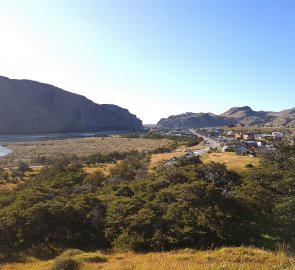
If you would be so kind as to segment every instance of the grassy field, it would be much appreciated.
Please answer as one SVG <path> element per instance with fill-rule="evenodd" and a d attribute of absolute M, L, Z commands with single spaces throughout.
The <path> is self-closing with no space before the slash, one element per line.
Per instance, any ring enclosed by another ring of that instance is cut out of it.
<path fill-rule="evenodd" d="M 81 270 L 270 270 L 295 270 L 295 259 L 282 252 L 276 253 L 253 248 L 223 248 L 218 250 L 206 251 L 197 251 L 187 250 L 175 252 L 149 253 L 145 254 L 125 253 L 115 253 L 105 255 L 108 261 L 104 263 L 86 263 L 82 265 Z M 12 264 L 4 265 L 0 270 L 50 270 L 53 261 L 42 262 L 22 264 Z"/>
<path fill-rule="evenodd" d="M 152 155 L 151 158 L 149 168 L 150 171 L 153 171 L 157 166 L 159 164 L 162 162 L 166 161 L 173 158 L 174 157 L 182 156 L 186 153 L 185 150 L 198 150 L 203 148 L 206 147 L 203 142 L 196 146 L 190 147 L 181 146 L 179 147 L 175 150 L 170 153 L 166 153 L 156 154 Z"/>
<path fill-rule="evenodd" d="M 241 156 L 234 154 L 236 153 L 228 152 L 221 152 L 219 153 L 204 153 L 201 158 L 201 160 L 205 163 L 212 162 L 210 161 L 215 162 L 224 163 L 229 170 L 233 170 L 238 172 L 242 172 L 247 170 L 246 166 L 247 164 L 251 164 L 256 167 L 259 166 L 260 159 L 258 158 L 246 156 Z"/>
<path fill-rule="evenodd" d="M 243 172 L 247 170 L 246 165 L 251 164 L 256 167 L 259 166 L 260 160 L 261 159 L 253 157 L 245 156 L 240 156 L 230 152 L 222 152 L 218 153 L 202 153 L 201 159 L 204 163 L 215 162 L 220 163 L 224 163 L 229 170 L 233 170 L 239 172 Z M 188 148 L 180 147 L 170 153 L 165 153 L 152 155 L 149 168 L 152 172 L 156 167 L 157 165 L 172 158 L 184 155 L 186 149 L 197 150 L 204 148 L 205 147 L 202 143 L 197 146 Z"/>
<path fill-rule="evenodd" d="M 85 156 L 97 153 L 109 153 L 115 151 L 122 152 L 134 150 L 152 150 L 169 145 L 171 141 L 165 139 L 161 140 L 157 140 L 136 138 L 106 137 L 91 138 L 84 138 L 60 140 L 42 141 L 36 142 L 8 143 L 4 145 L 14 151 L 6 157 L 1 159 L 3 163 L 7 161 L 7 165 L 11 164 L 15 164 L 20 160 L 22 160 L 31 163 L 32 159 L 38 156 L 55 157 L 62 155 L 60 154 L 72 155 Z"/>

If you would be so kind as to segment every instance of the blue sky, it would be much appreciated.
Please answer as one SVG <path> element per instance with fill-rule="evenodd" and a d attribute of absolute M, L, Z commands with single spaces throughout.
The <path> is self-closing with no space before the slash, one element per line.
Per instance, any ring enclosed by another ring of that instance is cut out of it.
<path fill-rule="evenodd" d="M 189 111 L 221 113 L 233 106 L 248 105 L 257 110 L 280 110 L 294 107 L 295 91 L 295 1 L 289 0 L 123 0 L 0 0 L 0 75 L 20 79 L 24 78 L 49 83 L 70 91 L 84 95 L 98 103 L 112 103 L 127 108 L 146 123 L 156 123 L 160 118 Z"/>

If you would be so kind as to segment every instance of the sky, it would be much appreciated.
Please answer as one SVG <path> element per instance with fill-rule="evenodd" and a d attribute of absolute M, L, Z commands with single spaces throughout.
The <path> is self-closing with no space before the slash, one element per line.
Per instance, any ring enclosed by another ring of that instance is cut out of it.
<path fill-rule="evenodd" d="M 28 79 L 51 84 L 68 91 L 83 95 L 99 104 L 115 104 L 127 109 L 138 116 L 145 124 L 156 123 L 160 118 L 186 112 L 210 112 L 218 114 L 227 110 L 231 107 L 248 105 L 257 110 L 272 110 L 277 111 L 295 107 L 295 0 L 41 0 L 0 0 L 0 75 L 15 79 Z"/>

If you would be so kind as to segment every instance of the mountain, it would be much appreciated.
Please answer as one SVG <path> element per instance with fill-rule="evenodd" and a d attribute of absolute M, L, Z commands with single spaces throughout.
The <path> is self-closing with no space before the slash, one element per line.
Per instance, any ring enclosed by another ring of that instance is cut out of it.
<path fill-rule="evenodd" d="M 267 114 L 271 112 L 259 111 L 253 111 L 249 106 L 246 106 L 242 107 L 234 107 L 225 112 L 226 113 L 221 114 L 221 116 L 226 117 L 235 118 L 238 122 L 248 126 L 251 125 L 260 125 L 268 122 L 271 120 L 271 116 L 267 116 L 269 115 Z"/>
<path fill-rule="evenodd" d="M 15 80 L 0 76 L 0 134 L 21 134 L 44 133 L 75 132 L 109 130 L 139 130 L 143 127 L 141 120 L 127 110 L 114 105 L 110 105 L 106 104 L 102 105 L 97 104 L 87 99 L 86 97 L 68 92 L 51 85 L 28 80 Z"/>
<path fill-rule="evenodd" d="M 251 126 L 255 125 L 276 126 L 295 126 L 295 108 L 278 112 L 268 111 L 253 111 L 250 107 L 246 106 L 244 107 L 235 107 L 220 115 L 223 116 L 233 118 L 243 124 L 247 126 L 251 125 Z"/>
<path fill-rule="evenodd" d="M 194 113 L 189 112 L 182 114 L 178 115 L 174 115 L 167 118 L 163 118 L 158 122 L 157 126 L 160 128 L 196 128 L 211 127 L 228 125 L 237 123 L 238 122 L 234 119 L 229 118 L 212 114 L 213 113 Z"/>
<path fill-rule="evenodd" d="M 252 110 L 249 106 L 244 106 L 242 107 L 234 107 L 230 109 L 223 114 L 217 115 L 210 113 L 186 113 L 178 115 L 171 116 L 160 120 L 157 125 L 160 128 L 192 128 L 213 127 L 229 125 L 234 124 L 242 124 L 246 126 L 262 125 L 269 126 L 288 126 L 295 127 L 295 108 L 278 112 L 266 111 L 256 111 Z"/>

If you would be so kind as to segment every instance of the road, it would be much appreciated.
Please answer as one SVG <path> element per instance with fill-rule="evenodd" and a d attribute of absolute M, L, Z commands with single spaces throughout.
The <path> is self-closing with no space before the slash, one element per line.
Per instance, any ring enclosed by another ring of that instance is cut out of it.
<path fill-rule="evenodd" d="M 210 148 L 221 148 L 221 144 L 219 142 L 212 139 L 208 137 L 198 133 L 193 129 L 189 129 L 189 130 L 191 133 L 200 137 L 203 138 L 204 141 L 206 145 L 206 147 L 202 149 L 196 151 L 200 154 L 198 155 L 202 155 L 205 152 L 209 151 Z"/>

